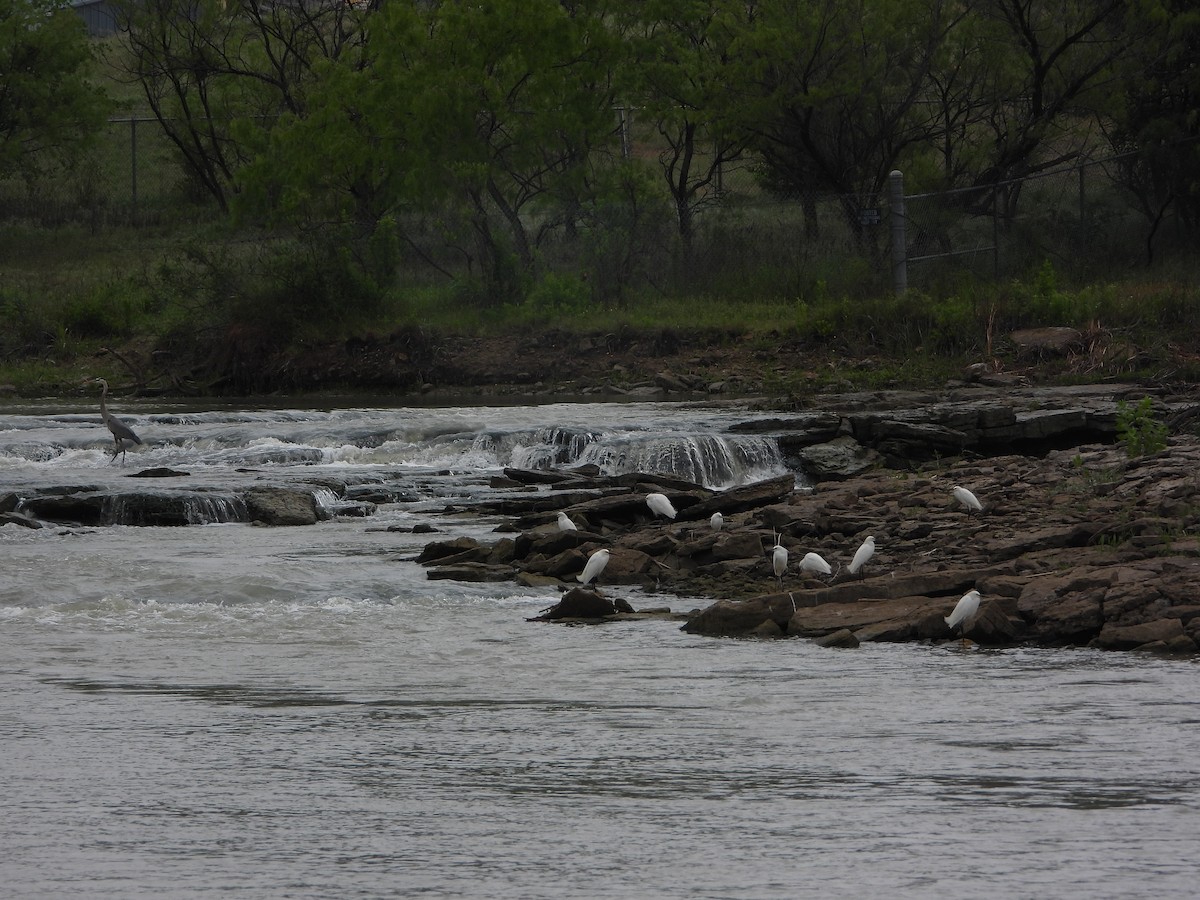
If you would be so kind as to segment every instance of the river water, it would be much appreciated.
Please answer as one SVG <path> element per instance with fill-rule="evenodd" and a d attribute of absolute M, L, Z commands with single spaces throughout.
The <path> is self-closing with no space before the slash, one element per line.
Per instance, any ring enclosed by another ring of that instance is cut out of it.
<path fill-rule="evenodd" d="M 149 465 L 186 470 L 196 491 L 218 492 L 254 479 L 287 484 L 326 478 L 392 485 L 405 495 L 368 518 L 333 517 L 310 527 L 260 528 L 224 515 L 191 527 L 0 526 L 0 897 L 179 898 L 487 897 L 491 898 L 1194 897 L 1200 834 L 1200 718 L 1196 661 L 1078 650 L 965 650 L 955 645 L 865 645 L 853 651 L 824 650 L 804 641 L 761 642 L 688 636 L 668 619 L 575 628 L 526 620 L 555 601 L 554 591 L 432 581 L 412 559 L 429 537 L 399 530 L 425 521 L 448 533 L 490 538 L 497 522 L 454 511 L 493 491 L 488 480 L 503 467 L 594 461 L 611 471 L 655 468 L 723 487 L 785 471 L 768 438 L 732 438 L 725 429 L 758 413 L 726 407 L 645 404 L 439 409 L 153 406 L 113 401 L 147 443 L 110 465 L 108 436 L 91 404 L 12 404 L 0 409 L 0 496 L 75 484 L 118 493 Z M 614 588 L 635 605 L 692 609 L 706 601 Z"/>

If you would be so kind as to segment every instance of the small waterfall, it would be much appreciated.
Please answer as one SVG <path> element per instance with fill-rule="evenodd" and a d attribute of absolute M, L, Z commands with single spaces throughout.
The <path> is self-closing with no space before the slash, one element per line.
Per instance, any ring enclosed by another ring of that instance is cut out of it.
<path fill-rule="evenodd" d="M 145 492 L 113 494 L 103 498 L 101 521 L 108 524 L 135 526 L 185 526 L 249 521 L 248 509 L 240 496 L 230 493 L 187 492 L 174 494 Z"/>
<path fill-rule="evenodd" d="M 188 524 L 193 525 L 218 524 L 249 521 L 249 514 L 244 500 L 237 494 L 196 494 L 185 498 L 184 503 Z"/>
<path fill-rule="evenodd" d="M 319 517 L 323 520 L 333 518 L 341 501 L 337 494 L 332 489 L 326 488 L 314 488 L 313 495 Z"/>
<path fill-rule="evenodd" d="M 713 488 L 727 488 L 787 472 L 776 442 L 772 438 L 714 435 L 709 434 L 606 441 L 587 446 L 577 461 L 597 465 L 605 474 L 614 475 L 637 472 L 668 475 Z"/>
<path fill-rule="evenodd" d="M 590 445 L 600 439 L 600 435 L 592 431 L 558 426 L 549 426 L 530 431 L 519 431 L 505 434 L 485 433 L 477 436 L 473 450 L 491 452 L 502 463 L 525 469 L 546 469 L 575 463 Z"/>

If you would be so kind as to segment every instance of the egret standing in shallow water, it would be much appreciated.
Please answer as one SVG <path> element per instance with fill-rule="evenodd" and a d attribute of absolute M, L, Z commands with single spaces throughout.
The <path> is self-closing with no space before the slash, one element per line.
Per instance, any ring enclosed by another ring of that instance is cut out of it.
<path fill-rule="evenodd" d="M 856 551 L 852 560 L 847 569 L 851 574 L 860 574 L 862 568 L 873 555 L 875 551 L 875 544 L 873 536 L 868 536 Z"/>
<path fill-rule="evenodd" d="M 128 441 L 141 445 L 142 441 L 126 423 L 109 412 L 106 403 L 106 398 L 109 388 L 107 381 L 102 378 L 95 378 L 91 383 L 98 383 L 102 389 L 100 400 L 101 419 L 114 437 L 115 447 L 111 458 L 114 462 L 120 453 L 123 465 L 125 460 L 125 448 L 123 442 Z"/>
<path fill-rule="evenodd" d="M 645 497 L 648 508 L 657 516 L 662 516 L 672 520 L 676 518 L 677 513 L 670 501 L 663 493 L 650 493 Z"/>
<path fill-rule="evenodd" d="M 968 515 L 978 512 L 982 512 L 983 508 L 981 503 L 975 495 L 968 489 L 960 486 L 954 486 L 952 490 L 953 497 L 966 509 Z"/>
<path fill-rule="evenodd" d="M 951 614 L 944 619 L 952 633 L 956 627 L 961 627 L 962 636 L 965 642 L 965 629 L 967 621 L 977 613 L 981 600 L 981 596 L 978 590 L 970 590 L 959 600 Z"/>
<path fill-rule="evenodd" d="M 606 549 L 601 549 L 594 552 L 589 558 L 582 573 L 577 576 L 577 580 L 586 585 L 595 582 L 609 561 L 610 551 Z"/>
<path fill-rule="evenodd" d="M 564 511 L 560 511 L 557 516 L 558 528 L 562 531 L 572 531 L 577 530 L 577 527 Z"/>

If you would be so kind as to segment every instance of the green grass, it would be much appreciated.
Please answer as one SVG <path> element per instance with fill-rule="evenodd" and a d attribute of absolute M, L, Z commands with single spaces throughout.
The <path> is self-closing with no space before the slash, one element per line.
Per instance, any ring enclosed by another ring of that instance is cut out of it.
<path fill-rule="evenodd" d="M 646 332 L 670 342 L 673 332 L 709 341 L 758 340 L 765 355 L 786 343 L 811 364 L 770 376 L 779 395 L 801 395 L 815 384 L 849 384 L 866 387 L 922 386 L 939 383 L 981 360 L 1011 371 L 1025 365 L 1006 336 L 1016 328 L 1056 325 L 1074 326 L 1085 335 L 1084 349 L 1068 359 L 1042 361 L 1041 371 L 1067 381 L 1119 377 L 1196 378 L 1200 360 L 1174 346 L 1200 326 L 1200 290 L 1195 271 L 1179 263 L 1170 273 L 1068 286 L 1047 263 L 1022 278 L 994 284 L 962 280 L 937 295 L 914 289 L 902 296 L 863 283 L 856 260 L 842 267 L 851 275 L 840 285 L 812 276 L 833 271 L 830 258 L 814 268 L 789 271 L 767 254 L 738 263 L 755 277 L 669 285 L 637 280 L 617 299 L 601 297 L 587 271 L 556 259 L 510 303 L 490 303 L 472 278 L 431 276 L 418 260 L 382 254 L 386 265 L 372 264 L 351 241 L 324 234 L 307 242 L 288 235 L 233 229 L 219 223 L 91 230 L 78 225 L 49 229 L 9 222 L 0 247 L 0 363 L 22 390 L 53 378 L 51 361 L 75 377 L 78 359 L 88 367 L 105 346 L 195 343 L 191 335 L 239 333 L 280 347 L 410 331 L 480 335 L 552 330 L 583 334 Z"/>

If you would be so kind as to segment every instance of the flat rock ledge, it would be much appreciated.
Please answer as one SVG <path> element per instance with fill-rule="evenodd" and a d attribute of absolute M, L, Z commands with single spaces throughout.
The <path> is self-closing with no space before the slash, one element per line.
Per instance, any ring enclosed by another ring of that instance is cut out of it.
<path fill-rule="evenodd" d="M 511 495 L 484 502 L 482 512 L 509 517 L 494 543 L 463 537 L 433 541 L 418 556 L 432 579 L 505 580 L 581 593 L 576 579 L 591 552 L 605 547 L 611 554 L 593 592 L 614 600 L 625 585 L 713 602 L 684 616 L 683 630 L 712 636 L 809 638 L 830 647 L 852 647 L 867 641 L 951 641 L 962 637 L 981 646 L 1076 646 L 1192 655 L 1200 643 L 1200 438 L 1177 433 L 1163 452 L 1131 459 L 1120 444 L 1086 444 L 1033 457 L 1017 454 L 936 461 L 899 470 L 880 466 L 799 489 L 790 475 L 723 492 L 644 474 L 610 479 L 573 471 L 505 472 Z M 945 620 L 960 597 L 973 588 L 983 595 L 978 614 L 952 633 Z M 644 501 L 649 492 L 665 493 L 679 512 L 674 521 L 653 517 Z M 867 535 L 873 535 L 877 551 L 856 576 L 846 566 Z M 828 577 L 798 570 L 802 556 L 816 551 L 834 568 Z M 955 484 L 969 488 L 983 503 L 983 512 L 968 513 L 951 495 Z M 789 565 L 781 580 L 773 574 L 770 555 L 777 538 L 789 552 Z M 607 621 L 626 612 L 538 616 L 545 621 Z M 578 528 L 561 532 L 556 523 L 558 511 L 566 512 Z M 708 524 L 713 511 L 725 516 L 721 531 Z"/>

